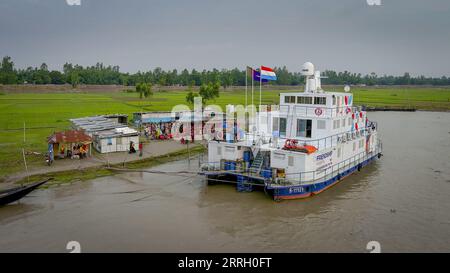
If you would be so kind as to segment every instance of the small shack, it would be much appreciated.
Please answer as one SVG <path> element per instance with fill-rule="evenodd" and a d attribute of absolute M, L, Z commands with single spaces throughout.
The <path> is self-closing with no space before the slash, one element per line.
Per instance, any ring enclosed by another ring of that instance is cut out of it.
<path fill-rule="evenodd" d="M 68 131 L 56 132 L 47 138 L 48 143 L 49 153 L 51 157 L 60 158 L 82 158 L 86 156 L 91 156 L 91 150 L 92 138 L 80 130 L 66 130 Z"/>
<path fill-rule="evenodd" d="M 139 132 L 131 128 L 127 127 L 122 127 L 109 130 L 105 130 L 96 132 L 93 136 L 94 140 L 94 145 L 95 149 L 101 153 L 105 153 L 125 151 L 131 151 L 133 147 L 133 149 L 137 151 L 139 150 Z"/>

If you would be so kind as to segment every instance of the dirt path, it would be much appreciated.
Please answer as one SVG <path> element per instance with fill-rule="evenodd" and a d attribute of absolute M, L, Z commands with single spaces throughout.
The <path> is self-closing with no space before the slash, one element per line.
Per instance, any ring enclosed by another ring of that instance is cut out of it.
<path fill-rule="evenodd" d="M 187 149 L 186 145 L 182 145 L 179 141 L 152 141 L 149 143 L 145 143 L 143 147 L 143 154 L 141 158 L 138 152 L 134 154 L 128 154 L 128 152 L 120 152 L 105 154 L 96 153 L 91 157 L 83 159 L 65 159 L 55 160 L 51 166 L 46 165 L 44 160 L 40 166 L 31 166 L 28 172 L 29 175 L 44 174 L 50 172 L 54 172 L 72 170 L 77 170 L 90 167 L 101 166 L 108 163 L 112 164 L 116 164 L 124 162 L 136 161 L 137 160 L 156 156 L 160 156 L 185 149 Z M 23 172 L 15 173 L 7 176 L 4 183 L 0 183 L 0 189 L 5 187 L 15 181 L 26 178 L 27 174 L 24 170 Z"/>

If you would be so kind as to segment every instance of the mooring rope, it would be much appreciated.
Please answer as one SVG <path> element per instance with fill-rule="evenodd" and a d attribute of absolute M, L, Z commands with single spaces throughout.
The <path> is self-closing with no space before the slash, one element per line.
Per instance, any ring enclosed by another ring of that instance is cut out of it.
<path fill-rule="evenodd" d="M 155 174 L 161 174 L 177 176 L 190 178 L 194 178 L 195 176 L 204 175 L 204 172 L 184 171 L 166 171 L 156 170 L 134 169 L 126 169 L 122 168 L 106 167 L 106 169 L 123 172 L 143 172 Z M 233 184 L 237 184 L 240 182 L 221 179 L 213 178 L 207 178 L 209 182 L 210 181 L 219 182 Z M 264 184 L 247 182 L 241 182 L 246 185 L 259 186 L 264 186 Z M 191 176 L 187 176 L 186 174 L 191 174 Z"/>

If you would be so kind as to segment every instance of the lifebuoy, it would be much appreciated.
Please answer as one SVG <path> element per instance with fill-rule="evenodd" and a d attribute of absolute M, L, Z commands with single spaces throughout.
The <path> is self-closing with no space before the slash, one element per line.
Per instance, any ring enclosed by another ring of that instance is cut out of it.
<path fill-rule="evenodd" d="M 324 111 L 320 108 L 316 108 L 315 110 L 315 114 L 318 116 L 321 116 L 323 112 Z"/>

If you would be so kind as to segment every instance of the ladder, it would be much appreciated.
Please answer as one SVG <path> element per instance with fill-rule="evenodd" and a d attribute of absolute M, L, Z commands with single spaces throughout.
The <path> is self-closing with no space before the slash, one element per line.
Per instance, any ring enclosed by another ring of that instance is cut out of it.
<path fill-rule="evenodd" d="M 259 175 L 259 172 L 260 174 L 264 159 L 263 155 L 261 151 L 258 151 L 258 152 L 249 169 L 249 171 L 252 175 L 253 174 Z"/>

